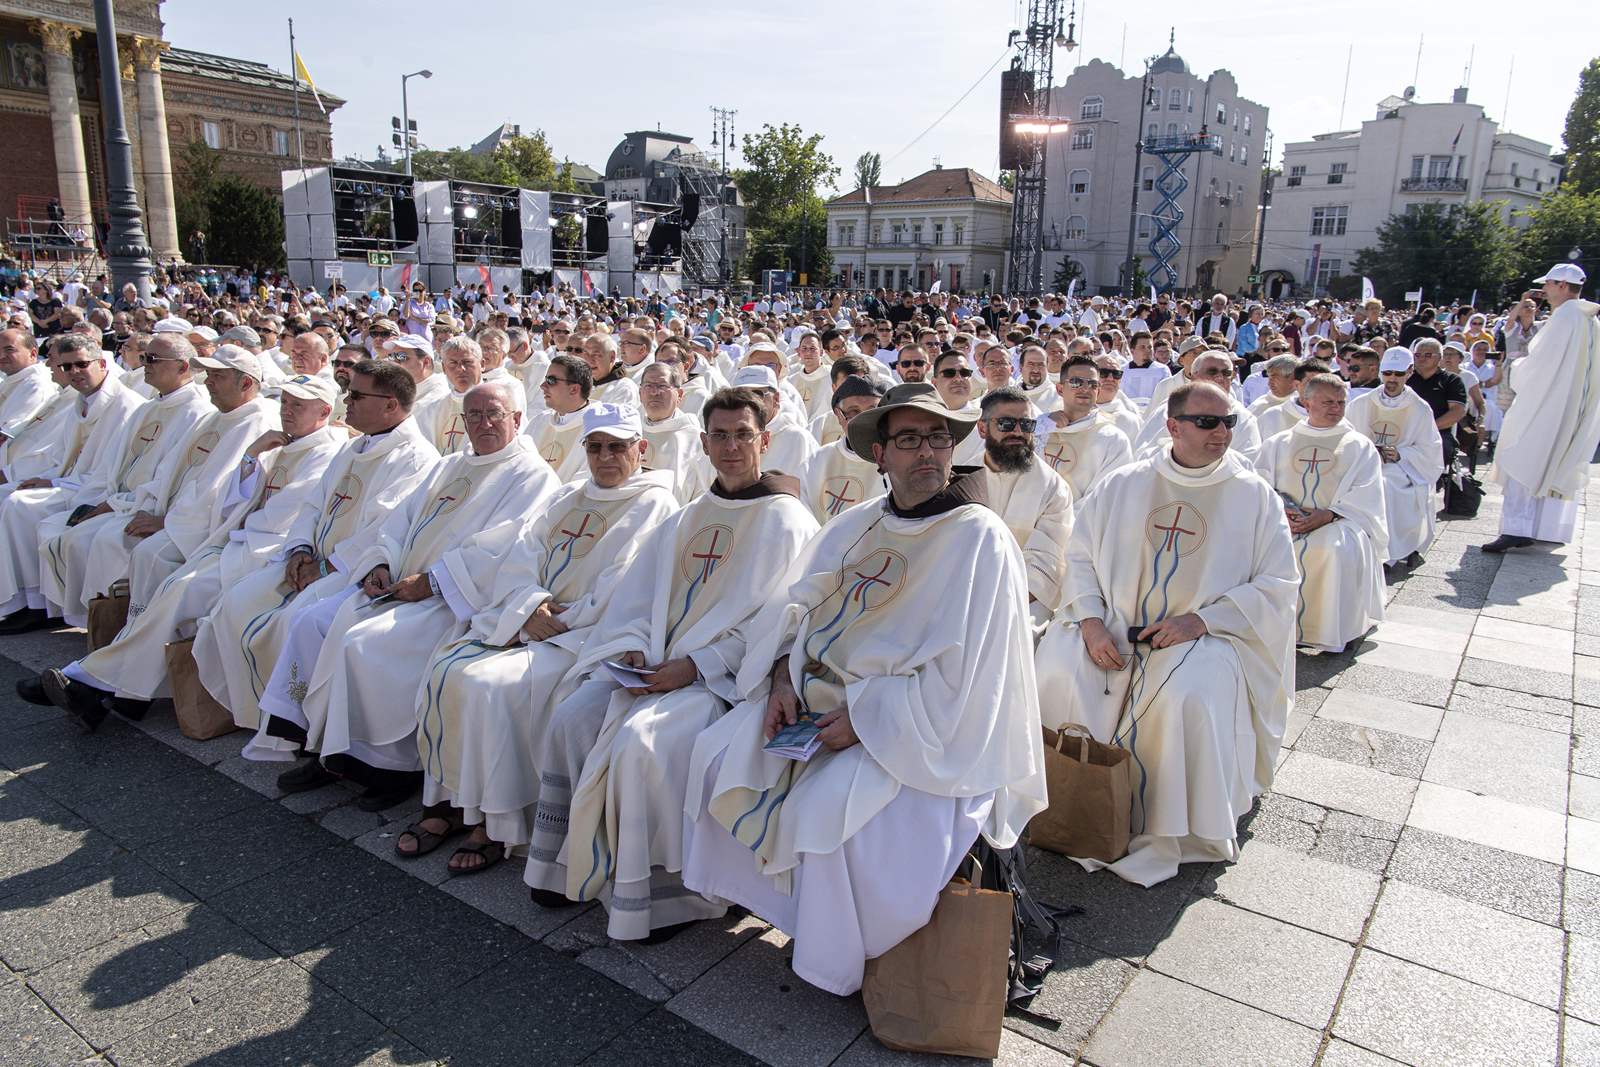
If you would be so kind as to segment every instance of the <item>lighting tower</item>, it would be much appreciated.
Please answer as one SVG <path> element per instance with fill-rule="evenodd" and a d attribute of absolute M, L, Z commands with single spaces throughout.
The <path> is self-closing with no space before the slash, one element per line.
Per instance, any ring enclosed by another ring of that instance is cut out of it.
<path fill-rule="evenodd" d="M 1018 74 L 1018 93 L 1011 114 L 1002 118 L 1012 124 L 1016 136 L 1017 162 L 1014 175 L 1012 227 L 1006 283 L 1013 294 L 1036 295 L 1043 291 L 1043 222 L 1047 139 L 1050 133 L 1064 131 L 1065 123 L 1049 118 L 1054 52 L 1057 47 L 1070 51 L 1075 48 L 1075 0 L 1072 4 L 1072 22 L 1064 32 L 1060 12 L 1061 0 L 1029 0 L 1026 30 L 1013 30 L 1008 41 L 1019 50 L 1011 65 Z"/>

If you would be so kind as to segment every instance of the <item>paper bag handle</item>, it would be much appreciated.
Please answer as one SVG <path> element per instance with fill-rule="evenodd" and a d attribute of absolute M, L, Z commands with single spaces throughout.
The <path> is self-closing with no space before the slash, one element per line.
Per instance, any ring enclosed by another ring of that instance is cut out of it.
<path fill-rule="evenodd" d="M 1065 740 L 1069 734 L 1087 740 L 1092 740 L 1092 734 L 1084 725 L 1075 723 L 1067 723 L 1057 730 L 1056 752 L 1063 754 L 1062 749 Z M 1078 763 L 1088 763 L 1088 744 L 1080 745 Z"/>

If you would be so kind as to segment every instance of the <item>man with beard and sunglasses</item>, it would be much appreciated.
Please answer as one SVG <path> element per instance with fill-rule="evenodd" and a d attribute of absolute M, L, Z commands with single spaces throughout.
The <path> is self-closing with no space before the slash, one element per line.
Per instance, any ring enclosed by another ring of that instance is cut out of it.
<path fill-rule="evenodd" d="M 1073 491 L 1065 480 L 1035 455 L 1035 435 L 1038 427 L 1033 407 L 1022 390 L 1010 386 L 988 392 L 982 399 L 978 435 L 984 442 L 983 464 L 987 472 L 990 507 L 1001 516 L 1022 549 L 1027 575 L 1030 614 L 1036 627 L 1044 625 L 1058 604 L 1065 565 L 1065 551 L 1072 524 Z"/>

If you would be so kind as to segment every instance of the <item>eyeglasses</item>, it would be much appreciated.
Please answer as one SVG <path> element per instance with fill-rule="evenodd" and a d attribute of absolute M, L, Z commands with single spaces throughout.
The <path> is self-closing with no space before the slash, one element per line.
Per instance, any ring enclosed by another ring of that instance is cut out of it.
<path fill-rule="evenodd" d="M 1074 377 L 1061 380 L 1063 385 L 1071 389 L 1096 388 L 1099 384 L 1099 378 L 1094 379 Z"/>
<path fill-rule="evenodd" d="M 336 359 L 331 361 L 334 368 L 352 369 L 361 361 L 353 360 L 340 360 Z M 400 359 L 395 361 L 403 361 L 404 356 Z M 390 357 L 392 361 L 394 357 Z"/>
<path fill-rule="evenodd" d="M 946 431 L 937 431 L 926 434 L 907 431 L 895 435 L 890 438 L 896 449 L 903 451 L 915 451 L 920 449 L 924 443 L 933 451 L 945 451 L 953 449 L 955 441 L 954 435 Z"/>
<path fill-rule="evenodd" d="M 87 360 L 85 361 L 61 362 L 55 365 L 62 370 L 70 373 L 84 370 L 99 360 Z"/>
<path fill-rule="evenodd" d="M 1037 419 L 1028 417 L 994 416 L 984 419 L 1001 432 L 1006 433 L 1014 432 L 1033 433 L 1037 425 Z"/>
<path fill-rule="evenodd" d="M 484 411 L 467 411 L 463 413 L 463 420 L 466 425 L 473 426 L 485 423 L 500 423 L 509 419 L 512 413 L 504 409 L 495 408 Z"/>
<path fill-rule="evenodd" d="M 668 383 L 653 382 L 649 383 L 644 383 L 639 386 L 640 392 L 660 393 L 669 392 L 676 387 Z"/>
<path fill-rule="evenodd" d="M 384 394 L 370 393 L 352 388 L 346 389 L 347 404 L 365 398 L 373 398 L 396 399 L 392 394 Z"/>
<path fill-rule="evenodd" d="M 585 352 L 585 348 L 582 346 L 569 346 L 564 348 L 564 353 L 582 356 Z"/>
<path fill-rule="evenodd" d="M 1102 368 L 1100 372 L 1102 380 L 1108 378 L 1115 380 L 1119 380 L 1123 378 L 1124 373 L 1122 369 L 1110 368 Z"/>
<path fill-rule="evenodd" d="M 948 367 L 939 371 L 939 376 L 948 379 L 960 378 L 967 379 L 973 377 L 974 371 L 968 367 Z"/>
<path fill-rule="evenodd" d="M 603 454 L 622 455 L 637 447 L 637 441 L 584 441 L 585 451 L 590 455 L 599 455 Z"/>
<path fill-rule="evenodd" d="M 706 432 L 704 436 L 710 443 L 719 447 L 725 446 L 731 442 L 739 446 L 747 446 L 753 443 L 758 435 L 758 431 L 746 430 L 732 432 L 716 431 Z"/>
<path fill-rule="evenodd" d="M 899 360 L 896 365 L 900 367 L 923 367 L 927 366 L 927 360 Z"/>
<path fill-rule="evenodd" d="M 1189 422 L 1202 431 L 1214 430 L 1220 425 L 1232 430 L 1236 425 L 1238 418 L 1237 414 L 1231 413 L 1227 415 L 1196 414 L 1198 415 L 1183 414 L 1170 416 L 1179 421 Z"/>

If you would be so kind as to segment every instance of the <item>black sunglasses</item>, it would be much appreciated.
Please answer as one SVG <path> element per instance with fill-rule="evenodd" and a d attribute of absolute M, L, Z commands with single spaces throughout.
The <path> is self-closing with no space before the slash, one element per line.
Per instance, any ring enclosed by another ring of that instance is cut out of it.
<path fill-rule="evenodd" d="M 1110 378 L 1116 380 L 1121 380 L 1124 374 L 1123 369 L 1101 368 L 1099 372 L 1102 378 Z"/>
<path fill-rule="evenodd" d="M 1201 430 L 1206 431 L 1214 430 L 1220 425 L 1232 430 L 1239 419 L 1236 413 L 1225 415 L 1198 414 L 1194 415 L 1184 414 L 1170 416 L 1177 420 L 1191 423 Z"/>
<path fill-rule="evenodd" d="M 998 430 L 1003 433 L 1019 431 L 1028 435 L 1036 431 L 1037 419 L 1027 417 L 995 416 L 987 420 Z"/>
<path fill-rule="evenodd" d="M 972 378 L 975 372 L 969 367 L 947 367 L 938 372 L 941 377 L 952 379 L 957 377 L 964 378 Z"/>

